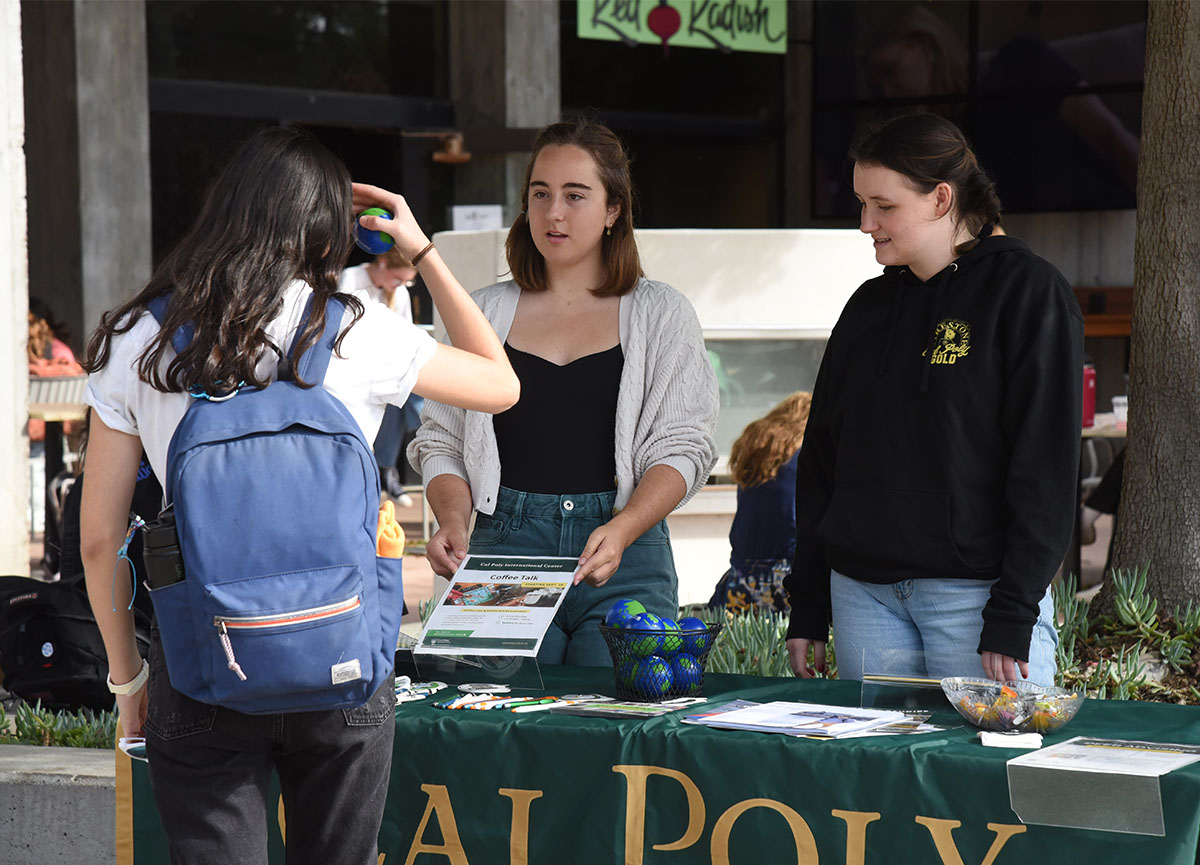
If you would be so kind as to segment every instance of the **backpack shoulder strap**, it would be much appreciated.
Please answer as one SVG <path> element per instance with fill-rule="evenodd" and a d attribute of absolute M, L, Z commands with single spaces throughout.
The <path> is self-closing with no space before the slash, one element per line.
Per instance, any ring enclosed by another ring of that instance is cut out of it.
<path fill-rule="evenodd" d="M 341 299 L 331 296 L 326 300 L 326 315 L 323 333 L 305 352 L 296 365 L 300 377 L 303 381 L 318 385 L 322 383 L 332 356 L 333 348 L 340 330 L 345 305 Z M 300 335 L 309 320 L 315 296 L 310 294 L 288 354 L 289 361 L 294 356 Z M 291 380 L 290 363 L 280 365 L 279 380 Z"/>
<path fill-rule="evenodd" d="M 318 339 L 305 353 L 298 363 L 299 374 L 304 381 L 317 384 L 322 383 L 329 364 L 340 327 L 345 305 L 340 299 L 332 296 L 326 300 L 326 318 L 324 331 Z M 177 354 L 182 354 L 194 337 L 194 326 L 189 322 L 177 329 L 171 336 L 172 345 Z M 150 300 L 148 308 L 160 325 L 164 324 L 168 313 L 171 295 L 167 293 Z M 299 336 L 310 317 L 314 297 L 310 294 L 288 354 L 289 361 L 294 355 Z M 280 380 L 291 380 L 290 363 L 281 365 L 279 376 Z"/>
<path fill-rule="evenodd" d="M 171 339 L 172 345 L 177 355 L 181 355 L 191 342 L 194 335 L 194 325 L 189 322 L 176 330 L 172 335 Z M 147 307 L 161 327 L 165 323 L 172 293 L 168 292 L 152 299 Z"/>

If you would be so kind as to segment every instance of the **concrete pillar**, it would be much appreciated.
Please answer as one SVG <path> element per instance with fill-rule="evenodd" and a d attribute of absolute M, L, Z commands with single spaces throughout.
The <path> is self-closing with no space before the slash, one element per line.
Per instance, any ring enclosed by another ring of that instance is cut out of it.
<path fill-rule="evenodd" d="M 557 120 L 561 108 L 560 53 L 560 27 L 559 4 L 553 0 L 506 0 L 504 85 L 505 91 L 505 120 L 508 127 L 538 127 Z"/>
<path fill-rule="evenodd" d="M 24 575 L 29 573 L 27 540 L 29 529 L 26 513 L 29 492 L 27 419 L 28 395 L 26 354 L 28 297 L 27 292 L 26 195 L 24 144 L 24 109 L 21 31 L 21 9 L 17 0 L 0 0 L 0 189 L 0 300 L 0 389 L 0 574 Z"/>
<path fill-rule="evenodd" d="M 144 0 L 75 0 L 75 9 L 79 144 L 82 305 L 83 337 L 97 325 L 101 314 L 128 297 L 149 279 L 152 263 L 148 75 Z"/>
<path fill-rule="evenodd" d="M 101 313 L 128 296 L 149 278 L 151 262 L 148 83 L 144 3 L 140 0 L 75 0 L 69 3 L 23 3 L 28 143 L 30 293 L 47 301 L 70 330 L 72 348 L 81 352 Z"/>
<path fill-rule="evenodd" d="M 556 0 L 460 0 L 449 5 L 449 25 L 452 78 L 451 96 L 455 106 L 457 127 L 464 129 L 481 128 L 533 129 L 557 120 L 561 111 L 559 7 Z M 528 150 L 509 153 L 477 153 L 456 175 L 456 200 L 463 204 L 503 203 L 507 222 L 515 216 Z M 496 33 L 504 33 L 503 40 L 495 39 Z M 472 143 L 469 137 L 465 144 L 470 151 Z"/>

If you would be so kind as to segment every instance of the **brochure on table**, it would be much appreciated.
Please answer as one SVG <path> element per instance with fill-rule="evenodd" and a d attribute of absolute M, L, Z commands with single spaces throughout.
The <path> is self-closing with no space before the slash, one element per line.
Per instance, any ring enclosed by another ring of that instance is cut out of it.
<path fill-rule="evenodd" d="M 1013 759 L 1009 764 L 1075 771 L 1087 771 L 1157 777 L 1194 762 L 1200 761 L 1200 745 L 1161 743 L 1152 742 L 1076 737 L 1057 744 Z"/>
<path fill-rule="evenodd" d="M 576 558 L 561 557 L 501 556 L 471 554 L 466 557 L 433 609 L 413 650 L 413 655 L 488 656 L 535 657 L 546 632 L 571 585 L 578 563 Z"/>
<path fill-rule="evenodd" d="M 1159 777 L 1200 760 L 1200 745 L 1077 737 L 1012 759 L 1007 764 L 1011 806 L 1022 821 L 1031 824 L 1162 836 L 1165 832 L 1162 811 Z"/>
<path fill-rule="evenodd" d="M 629 702 L 615 701 L 605 698 L 595 701 L 582 701 L 552 706 L 549 710 L 552 714 L 562 714 L 586 717 L 598 717 L 618 719 L 655 717 L 679 711 L 706 702 L 705 697 L 682 697 L 658 702 Z"/>
<path fill-rule="evenodd" d="M 795 736 L 815 736 L 823 738 L 834 738 L 906 721 L 906 716 L 900 712 L 786 701 L 776 701 L 760 704 L 743 701 L 736 701 L 728 706 L 686 717 L 683 722 L 713 727 L 779 733 Z"/>

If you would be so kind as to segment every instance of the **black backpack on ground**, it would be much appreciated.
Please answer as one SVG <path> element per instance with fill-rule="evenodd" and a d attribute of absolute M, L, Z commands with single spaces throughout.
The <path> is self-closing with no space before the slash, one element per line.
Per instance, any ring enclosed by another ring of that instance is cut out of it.
<path fill-rule="evenodd" d="M 115 701 L 106 684 L 108 667 L 102 639 L 87 596 L 80 550 L 80 505 L 85 475 L 80 474 L 64 497 L 61 508 L 61 545 L 59 565 L 63 577 L 57 583 L 17 576 L 0 577 L 0 686 L 31 704 L 39 700 L 45 708 L 111 710 Z M 143 582 L 141 533 L 135 533 L 127 554 L 138 570 L 134 603 L 135 628 L 139 654 L 148 656 L 152 605 Z M 133 510 L 150 520 L 162 506 L 162 489 L 143 457 L 134 491 Z"/>
<path fill-rule="evenodd" d="M 111 710 L 115 701 L 106 684 L 108 668 L 102 639 L 88 600 L 82 575 L 52 583 L 19 576 L 0 577 L 0 672 L 4 673 L 0 685 L 30 704 L 40 701 L 44 708 Z M 135 608 L 138 651 L 144 656 L 148 654 L 149 619 Z"/>

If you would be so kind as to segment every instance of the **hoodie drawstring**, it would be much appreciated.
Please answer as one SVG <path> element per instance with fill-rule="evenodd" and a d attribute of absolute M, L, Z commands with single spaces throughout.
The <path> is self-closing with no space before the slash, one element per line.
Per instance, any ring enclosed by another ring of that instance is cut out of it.
<path fill-rule="evenodd" d="M 893 341 L 901 311 L 903 299 L 905 269 L 901 269 L 898 273 L 898 285 L 895 292 L 890 329 L 881 354 L 877 370 L 877 376 L 883 376 L 886 370 L 888 357 Z"/>
<path fill-rule="evenodd" d="M 929 325 L 926 349 L 922 354 L 923 362 L 920 391 L 922 393 L 928 393 L 928 388 L 930 371 L 933 361 L 932 353 L 936 338 L 936 328 L 940 314 L 947 284 L 952 273 L 958 271 L 958 264 L 952 262 L 942 273 L 938 281 L 932 313 Z"/>

